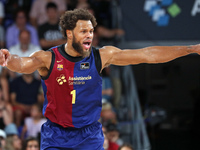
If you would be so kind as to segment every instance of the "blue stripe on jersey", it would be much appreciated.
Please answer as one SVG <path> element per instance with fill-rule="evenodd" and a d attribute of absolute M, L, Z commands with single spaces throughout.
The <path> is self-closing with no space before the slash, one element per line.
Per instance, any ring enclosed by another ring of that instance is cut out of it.
<path fill-rule="evenodd" d="M 84 81 L 79 80 L 79 81 L 84 83 L 85 81 L 85 84 L 74 84 L 74 90 L 76 90 L 76 100 L 72 107 L 72 120 L 74 127 L 78 128 L 82 126 L 91 124 L 98 120 L 100 117 L 101 109 L 102 105 L 101 100 L 102 102 L 102 87 L 101 85 L 102 79 L 99 74 L 96 68 L 95 63 L 93 52 L 91 52 L 91 56 L 88 58 L 86 58 L 81 61 L 75 63 L 74 70 L 74 77 L 78 77 L 82 76 L 83 77 L 87 77 L 91 76 L 91 80 L 82 80 Z M 85 62 L 90 64 L 90 68 L 88 69 L 83 69 L 85 70 L 80 69 L 81 63 Z"/>
<path fill-rule="evenodd" d="M 45 112 L 48 102 L 46 92 L 47 94 L 47 87 L 44 81 L 44 80 L 41 79 L 42 87 L 43 87 L 44 97 L 45 98 L 43 106 L 43 111 L 42 112 L 44 117 Z"/>

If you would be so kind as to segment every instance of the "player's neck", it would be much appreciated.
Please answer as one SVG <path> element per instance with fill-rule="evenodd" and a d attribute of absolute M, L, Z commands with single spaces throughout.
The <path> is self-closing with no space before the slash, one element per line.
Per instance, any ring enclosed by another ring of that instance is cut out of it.
<path fill-rule="evenodd" d="M 65 45 L 65 52 L 69 55 L 73 57 L 77 57 L 81 56 L 80 53 L 79 53 L 75 50 L 70 42 L 67 42 Z"/>

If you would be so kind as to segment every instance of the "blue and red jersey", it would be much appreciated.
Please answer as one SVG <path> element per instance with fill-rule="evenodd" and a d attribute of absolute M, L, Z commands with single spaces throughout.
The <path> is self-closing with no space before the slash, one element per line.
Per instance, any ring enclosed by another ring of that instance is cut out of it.
<path fill-rule="evenodd" d="M 79 57 L 73 57 L 69 55 L 65 52 L 64 44 L 59 46 L 54 47 L 50 50 L 52 53 L 52 60 L 48 75 L 46 77 L 42 77 L 42 84 L 45 98 L 43 110 L 43 115 L 51 121 L 64 127 L 70 127 L 81 128 L 85 126 L 89 125 L 97 121 L 100 117 L 101 110 L 102 104 L 102 79 L 100 73 L 101 65 L 101 61 L 99 53 L 99 50 L 92 47 L 92 50 L 90 56 L 85 58 Z"/>

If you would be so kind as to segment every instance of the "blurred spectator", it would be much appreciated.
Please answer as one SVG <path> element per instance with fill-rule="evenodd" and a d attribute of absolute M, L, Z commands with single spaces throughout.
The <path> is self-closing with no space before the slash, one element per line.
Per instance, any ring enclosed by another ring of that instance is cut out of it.
<path fill-rule="evenodd" d="M 107 67 L 103 69 L 102 74 L 102 98 L 109 102 L 111 102 L 113 94 L 113 90 L 111 80 L 109 76 L 109 73 L 110 69 L 111 68 Z"/>
<path fill-rule="evenodd" d="M 41 84 L 40 81 L 36 80 L 33 75 L 34 74 L 23 74 L 22 76 L 18 77 L 11 82 L 11 87 L 10 85 L 11 93 L 11 100 L 14 110 L 14 116 L 16 125 L 19 127 L 23 122 L 22 122 L 25 116 L 30 115 L 30 111 L 31 105 L 32 105 L 38 102 L 38 97 L 40 85 Z"/>
<path fill-rule="evenodd" d="M 22 143 L 20 139 L 17 134 L 9 134 L 11 135 L 7 135 L 6 142 L 5 150 L 21 150 L 22 148 Z"/>
<path fill-rule="evenodd" d="M 103 146 L 104 150 L 108 150 L 109 146 L 109 142 L 107 137 L 105 133 L 104 136 L 104 141 Z"/>
<path fill-rule="evenodd" d="M 118 150 L 119 146 L 120 145 L 118 145 L 114 142 L 109 141 L 108 137 L 107 136 L 107 128 L 104 126 L 102 126 L 102 128 L 104 136 L 104 142 L 103 146 L 105 150 Z"/>
<path fill-rule="evenodd" d="M 34 52 L 38 50 L 41 50 L 41 47 L 37 45 L 33 45 L 31 42 L 31 34 L 28 30 L 24 29 L 19 32 L 18 40 L 19 38 L 19 43 L 11 47 L 10 48 L 9 50 L 11 54 L 16 54 L 21 57 L 28 57 L 30 55 Z M 6 76 L 6 74 L 9 74 L 10 80 L 12 80 L 18 76 L 22 74 L 14 72 L 13 72 L 5 68 L 4 67 L 3 76 Z M 34 73 L 35 77 L 38 77 L 39 76 L 37 72 Z"/>
<path fill-rule="evenodd" d="M 15 124 L 14 123 L 10 123 L 12 124 L 7 125 L 5 129 L 3 130 L 5 131 L 7 136 L 12 135 L 19 135 L 18 130 Z"/>
<path fill-rule="evenodd" d="M 44 92 L 42 86 L 42 84 L 41 84 L 39 89 L 38 102 L 39 104 L 43 105 L 45 99 L 44 96 Z"/>
<path fill-rule="evenodd" d="M 5 131 L 0 129 L 0 150 L 4 150 L 5 149 L 5 145 L 6 143 L 5 144 L 6 140 L 5 142 L 6 138 L 6 134 Z"/>
<path fill-rule="evenodd" d="M 107 132 L 107 130 L 105 126 L 103 124 L 102 126 L 102 130 L 105 135 Z"/>
<path fill-rule="evenodd" d="M 132 146 L 133 145 L 127 144 L 122 144 L 124 145 L 120 146 L 118 150 L 134 150 Z"/>
<path fill-rule="evenodd" d="M 2 97 L 0 99 L 2 99 L 6 102 L 4 103 L 8 103 L 9 101 L 9 84 L 7 78 L 1 76 L 0 79 L 0 91 L 2 91 L 2 93 L 0 97 Z"/>
<path fill-rule="evenodd" d="M 116 123 L 117 121 L 116 114 L 113 110 L 111 103 L 107 102 L 104 102 L 103 100 L 101 115 L 101 122 L 103 125 L 107 125 L 109 123 Z"/>
<path fill-rule="evenodd" d="M 77 4 L 77 0 L 65 0 L 67 5 L 67 10 L 74 10 L 75 9 Z"/>
<path fill-rule="evenodd" d="M 0 1 L 4 1 L 5 9 L 5 14 L 6 14 L 4 19 L 4 23 L 3 23 L 5 28 L 7 29 L 7 27 L 9 27 L 12 23 L 13 25 L 15 13 L 17 10 L 17 9 L 22 8 L 28 13 L 30 9 L 31 3 L 32 5 L 32 0 L 2 0 Z"/>
<path fill-rule="evenodd" d="M 49 2 L 53 2 L 57 5 L 58 9 L 58 16 L 59 16 L 65 12 L 66 10 L 66 4 L 65 0 L 35 0 L 33 3 L 30 14 L 30 20 L 32 25 L 36 27 L 45 23 L 48 21 L 48 17 L 46 13 L 46 6 Z"/>
<path fill-rule="evenodd" d="M 120 74 L 122 73 L 119 73 L 123 70 L 121 70 L 121 66 L 110 65 L 109 68 L 110 66 L 110 76 L 113 87 L 113 101 L 112 103 L 115 108 L 115 109 L 119 109 L 120 105 L 120 103 L 122 92 L 122 83 Z"/>
<path fill-rule="evenodd" d="M 86 9 L 90 7 L 90 3 L 89 5 L 88 0 L 77 0 L 76 8 L 79 9 Z"/>
<path fill-rule="evenodd" d="M 124 143 L 123 142 L 121 138 L 120 140 L 120 132 L 116 124 L 111 123 L 106 126 L 107 130 L 107 134 L 106 134 L 109 141 L 115 143 L 120 146 Z"/>
<path fill-rule="evenodd" d="M 9 27 L 8 28 L 6 34 L 6 45 L 9 50 L 10 48 L 10 47 L 15 45 L 19 43 L 19 33 L 21 30 L 28 29 L 26 30 L 30 31 L 31 39 L 30 38 L 31 43 L 35 45 L 39 45 L 38 36 L 36 29 L 32 26 L 27 23 L 27 19 L 26 12 L 22 9 L 18 9 L 16 13 L 15 14 L 15 23 Z"/>
<path fill-rule="evenodd" d="M 99 43 L 99 37 L 97 33 L 95 31 L 94 34 L 92 42 L 92 46 L 97 47 L 95 48 L 100 48 Z"/>
<path fill-rule="evenodd" d="M 39 27 L 38 32 L 39 30 L 39 35 L 40 43 L 43 49 L 46 50 L 53 46 L 62 44 L 66 42 L 65 38 L 64 40 L 63 38 L 58 24 L 59 20 L 59 14 L 57 6 L 55 3 L 50 2 L 50 3 L 47 4 L 46 9 L 45 8 L 48 17 L 48 21 L 44 24 L 40 26 Z"/>
<path fill-rule="evenodd" d="M 3 96 L 2 87 L 0 84 L 0 129 L 4 129 L 7 130 L 11 128 L 12 128 L 13 124 L 12 126 L 13 122 L 13 113 L 12 106 L 7 102 L 3 99 Z"/>
<path fill-rule="evenodd" d="M 3 20 L 4 16 L 4 5 L 0 0 L 0 47 L 3 48 L 4 46 L 5 40 L 5 36 L 4 29 L 2 25 Z"/>
<path fill-rule="evenodd" d="M 96 29 L 97 32 L 100 37 L 104 39 L 102 40 L 109 39 L 116 37 L 120 37 L 124 35 L 124 30 L 120 29 L 112 29 L 106 28 L 106 27 L 99 24 Z"/>
<path fill-rule="evenodd" d="M 0 0 L 0 26 L 2 24 L 3 20 L 4 16 L 5 18 L 4 9 L 4 5 Z"/>
<path fill-rule="evenodd" d="M 46 122 L 46 119 L 44 118 L 42 118 L 42 105 L 38 104 L 33 104 L 31 108 L 30 117 L 26 117 L 25 120 L 24 126 L 22 131 L 21 138 L 23 140 L 25 136 L 25 133 L 27 137 L 36 137 L 34 138 L 38 137 L 38 136 L 41 131 L 41 127 L 44 122 Z"/>
<path fill-rule="evenodd" d="M 96 31 L 101 39 L 101 43 L 104 42 L 109 42 L 111 41 L 113 45 L 114 38 L 121 38 L 124 34 L 125 33 L 124 30 L 117 28 L 113 28 L 112 21 L 111 0 L 92 0 L 91 3 L 92 8 L 86 8 L 90 10 L 93 9 L 95 17 L 96 17 L 98 25 L 97 24 Z"/>
<path fill-rule="evenodd" d="M 95 10 L 95 9 L 99 10 L 95 7 L 93 8 L 90 3 L 82 3 L 80 6 L 78 3 L 76 8 L 81 8 L 86 9 L 97 18 L 97 23 L 98 23 L 95 29 L 95 33 L 96 32 L 98 37 L 100 40 L 100 46 L 103 40 L 104 41 L 113 41 L 115 37 L 116 38 L 120 38 L 125 34 L 124 30 L 116 28 L 112 28 L 112 26 L 107 24 L 108 23 L 103 23 L 103 20 L 105 20 L 105 18 L 102 18 L 98 20 L 98 17 L 96 16 L 101 15 L 97 13 L 99 12 Z M 111 23 L 112 18 L 108 19 Z M 99 7 L 101 7 L 100 5 Z M 104 15 L 106 15 L 105 13 Z"/>
<path fill-rule="evenodd" d="M 2 25 L 3 20 L 4 16 L 4 6 L 2 2 L 0 0 L 0 47 L 3 48 L 5 44 L 5 34 L 4 29 Z M 0 66 L 0 71 L 2 69 Z"/>
<path fill-rule="evenodd" d="M 3 26 L 0 25 L 0 47 L 3 48 L 5 44 L 5 34 Z"/>
<path fill-rule="evenodd" d="M 19 43 L 11 47 L 9 50 L 11 54 L 16 54 L 21 57 L 27 57 L 33 53 L 34 52 L 38 50 L 41 50 L 41 47 L 37 45 L 33 45 L 31 42 L 31 34 L 28 30 L 24 29 L 25 30 L 21 30 L 19 33 Z"/>
<path fill-rule="evenodd" d="M 95 12 L 95 16 L 99 25 L 102 25 L 106 27 L 107 28 L 112 28 L 112 21 L 111 0 L 92 0 L 91 2 L 91 6 L 92 6 Z"/>
<path fill-rule="evenodd" d="M 21 150 L 22 146 L 21 140 L 19 139 L 18 135 L 18 131 L 15 125 L 16 124 L 11 124 L 7 126 L 4 131 L 5 131 L 5 132 L 7 136 L 5 144 L 5 150 Z"/>
<path fill-rule="evenodd" d="M 32 5 L 32 0 L 4 0 L 5 6 L 6 17 L 9 17 L 5 19 L 9 19 L 13 18 L 13 16 L 15 12 L 18 8 L 22 8 L 28 12 L 30 9 L 31 3 Z"/>
<path fill-rule="evenodd" d="M 30 138 L 27 138 L 23 146 L 23 149 L 21 150 L 40 150 L 40 147 L 38 139 L 33 137 L 28 137 Z"/>
<path fill-rule="evenodd" d="M 5 78 L 10 82 L 14 79 L 16 78 L 16 72 L 13 72 L 6 68 L 7 67 L 2 67 L 1 75 L 4 79 Z"/>
<path fill-rule="evenodd" d="M 119 146 L 120 145 L 115 144 L 117 143 L 111 142 L 109 140 L 109 145 L 108 150 L 118 150 Z"/>

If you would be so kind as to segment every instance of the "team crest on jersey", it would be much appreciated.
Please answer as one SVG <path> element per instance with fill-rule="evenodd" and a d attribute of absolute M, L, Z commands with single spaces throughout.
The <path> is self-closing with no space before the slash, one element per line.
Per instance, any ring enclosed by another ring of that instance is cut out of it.
<path fill-rule="evenodd" d="M 64 75 L 63 74 L 59 76 L 61 77 L 57 77 L 56 80 L 57 81 L 59 85 L 63 85 L 63 83 L 67 82 L 67 81 Z"/>
<path fill-rule="evenodd" d="M 84 62 L 80 64 L 80 69 L 85 70 L 85 69 L 89 69 L 90 67 L 90 63 L 88 62 Z"/>
<path fill-rule="evenodd" d="M 57 70 L 62 71 L 63 69 L 63 64 L 58 64 L 57 66 Z"/>

